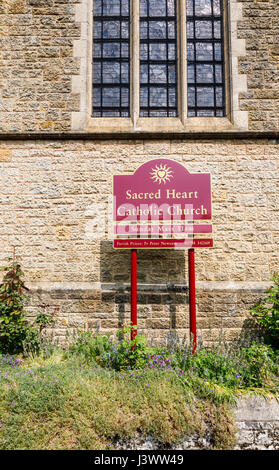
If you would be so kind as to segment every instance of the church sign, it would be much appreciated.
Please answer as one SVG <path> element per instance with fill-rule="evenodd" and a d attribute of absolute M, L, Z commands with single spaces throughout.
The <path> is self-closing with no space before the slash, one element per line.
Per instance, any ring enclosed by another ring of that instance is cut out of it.
<path fill-rule="evenodd" d="M 135 339 L 137 324 L 137 249 L 188 249 L 189 300 L 190 320 L 190 332 L 193 337 L 193 352 L 195 352 L 197 335 L 196 322 L 195 287 L 195 261 L 194 254 L 195 248 L 208 248 L 213 247 L 213 239 L 206 234 L 212 234 L 211 187 L 210 173 L 191 173 L 181 164 L 171 160 L 162 158 L 152 160 L 142 165 L 131 175 L 116 175 L 113 179 L 113 220 L 114 248 L 131 250 L 131 323 L 133 327 L 131 333 L 131 339 Z"/>
<path fill-rule="evenodd" d="M 211 181 L 209 173 L 191 173 L 181 164 L 168 159 L 154 159 L 142 165 L 131 175 L 116 175 L 113 180 L 114 218 L 114 248 L 123 249 L 183 249 L 209 247 L 213 246 L 213 238 L 197 238 L 197 234 L 203 234 L 212 233 L 212 226 L 208 221 L 212 219 L 211 202 Z"/>

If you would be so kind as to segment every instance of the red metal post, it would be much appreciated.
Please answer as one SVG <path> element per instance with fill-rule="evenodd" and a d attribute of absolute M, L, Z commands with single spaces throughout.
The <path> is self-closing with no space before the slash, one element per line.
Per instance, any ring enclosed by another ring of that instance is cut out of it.
<path fill-rule="evenodd" d="M 190 318 L 190 329 L 191 337 L 193 340 L 193 353 L 195 352 L 196 348 L 197 337 L 196 324 L 196 310 L 195 287 L 195 256 L 194 249 L 188 249 L 188 262 L 189 284 L 189 296 Z"/>
<path fill-rule="evenodd" d="M 131 253 L 131 319 L 132 327 L 137 325 L 137 250 L 132 248 Z M 131 340 L 135 339 L 136 335 L 137 335 L 137 330 L 136 328 L 132 328 L 131 333 Z"/>

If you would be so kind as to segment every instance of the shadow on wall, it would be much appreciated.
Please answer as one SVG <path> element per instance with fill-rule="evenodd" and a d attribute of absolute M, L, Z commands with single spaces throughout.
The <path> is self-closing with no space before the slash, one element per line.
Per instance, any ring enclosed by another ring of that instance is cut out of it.
<path fill-rule="evenodd" d="M 137 276 L 138 282 L 138 317 L 147 329 L 159 329 L 170 328 L 174 329 L 178 327 L 179 306 L 188 309 L 188 286 L 186 260 L 184 251 L 166 250 L 138 250 Z M 102 301 L 114 303 L 118 317 L 118 328 L 120 328 L 129 316 L 130 310 L 130 250 L 115 250 L 111 241 L 100 241 L 100 276 L 102 292 Z"/>
<path fill-rule="evenodd" d="M 187 285 L 187 275 L 185 253 L 183 250 L 138 250 L 138 282 L 150 284 L 165 284 L 170 283 Z M 114 249 L 111 241 L 100 241 L 100 278 L 102 283 L 130 283 L 130 250 L 120 250 Z"/>

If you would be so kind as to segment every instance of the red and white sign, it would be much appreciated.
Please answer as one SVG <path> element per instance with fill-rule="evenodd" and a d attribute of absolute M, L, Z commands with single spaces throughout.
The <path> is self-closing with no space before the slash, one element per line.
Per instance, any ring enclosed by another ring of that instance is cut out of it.
<path fill-rule="evenodd" d="M 113 208 L 114 232 L 115 236 L 114 247 L 123 249 L 128 248 L 147 248 L 151 249 L 162 248 L 178 248 L 211 247 L 213 243 L 212 238 L 204 239 L 195 238 L 195 234 L 212 233 L 212 226 L 208 221 L 212 219 L 211 202 L 211 181 L 209 173 L 191 173 L 181 164 L 168 159 L 154 159 L 142 165 L 131 175 L 115 175 L 113 181 L 113 188 L 114 204 Z M 200 220 L 204 223 L 196 223 Z"/>
<path fill-rule="evenodd" d="M 129 249 L 173 249 L 178 248 L 182 249 L 199 248 L 208 248 L 213 246 L 213 239 L 118 239 L 114 241 L 114 248 Z"/>

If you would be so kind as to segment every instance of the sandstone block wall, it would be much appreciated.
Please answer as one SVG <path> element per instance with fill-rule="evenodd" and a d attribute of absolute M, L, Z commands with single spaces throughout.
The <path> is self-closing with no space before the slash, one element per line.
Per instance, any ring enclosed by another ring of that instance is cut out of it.
<path fill-rule="evenodd" d="M 75 5 L 80 2 L 73 0 L 1 0 L 0 7 L 0 132 L 30 132 L 41 131 L 50 132 L 55 131 L 59 132 L 71 130 L 71 112 L 80 110 L 79 96 L 72 93 L 72 77 L 79 73 L 80 59 L 73 57 L 73 41 L 80 38 L 80 25 L 75 22 Z"/>
<path fill-rule="evenodd" d="M 129 141 L 57 140 L 0 141 L 0 266 L 12 255 L 13 246 L 26 274 L 26 284 L 35 291 L 29 309 L 33 315 L 46 304 L 57 320 L 56 334 L 64 339 L 66 330 L 85 326 L 94 328 L 98 326 L 103 331 L 114 331 L 123 323 L 130 322 L 130 260 L 128 251 L 113 249 L 109 229 L 109 210 L 112 191 L 112 174 L 117 173 L 132 173 L 145 161 L 164 156 L 182 163 L 191 172 L 206 171 L 212 174 L 214 249 L 196 249 L 198 327 L 205 341 L 212 341 L 221 330 L 229 338 L 236 337 L 249 322 L 248 310 L 263 294 L 274 271 L 278 270 L 278 243 L 279 235 L 278 212 L 278 145 L 268 140 L 255 142 L 250 140 L 205 142 L 164 140 Z M 182 336 L 189 331 L 187 252 L 162 250 L 147 251 L 141 250 L 138 257 L 139 307 L 139 327 L 149 334 L 166 338 L 170 330 Z"/>
<path fill-rule="evenodd" d="M 248 111 L 249 121 L 249 129 L 262 130 L 278 130 L 279 124 L 279 86 L 278 75 L 279 53 L 279 6 L 278 1 L 268 0 L 241 1 L 242 7 L 242 19 L 238 22 L 237 29 L 237 38 L 245 40 L 246 48 L 246 56 L 239 59 L 239 70 L 241 74 L 246 74 L 247 78 L 247 92 L 240 94 L 240 109 L 243 111 Z"/>
<path fill-rule="evenodd" d="M 230 339 L 240 334 L 249 323 L 248 309 L 263 293 L 273 272 L 278 270 L 278 140 L 257 138 L 241 139 L 234 127 L 235 138 L 210 140 L 200 137 L 175 140 L 172 136 L 157 140 L 137 135 L 128 140 L 97 140 L 84 129 L 80 129 L 87 137 L 75 139 L 70 131 L 74 129 L 73 116 L 85 115 L 89 105 L 79 89 L 82 85 L 88 99 L 91 84 L 83 82 L 87 75 L 84 46 L 91 43 L 88 13 L 89 0 L 2 0 L 0 6 L 0 264 L 5 264 L 14 250 L 26 274 L 26 282 L 31 290 L 30 316 L 40 309 L 49 309 L 57 320 L 56 335 L 65 340 L 66 331 L 83 326 L 114 332 L 121 324 L 129 321 L 129 291 L 130 271 L 129 252 L 113 251 L 110 234 L 109 215 L 113 173 L 133 173 L 141 164 L 153 158 L 167 157 L 182 163 L 191 172 L 210 172 L 212 176 L 213 218 L 215 247 L 211 250 L 196 250 L 198 328 L 205 341 L 212 342 L 220 331 Z M 232 76 L 228 76 L 234 109 L 248 116 L 248 131 L 278 131 L 278 86 L 278 2 L 274 0 L 228 1 L 227 12 L 232 11 L 235 17 L 228 19 L 231 38 Z M 188 332 L 188 290 L 186 253 L 179 251 L 141 251 L 139 255 L 138 275 L 139 283 L 139 327 L 158 338 L 166 338 L 170 331 L 181 336 Z M 44 133 L 45 139 L 31 138 L 33 133 Z"/>
<path fill-rule="evenodd" d="M 84 65 L 82 61 L 82 53 L 75 50 L 80 46 L 83 47 L 84 41 L 92 41 L 86 36 L 89 19 L 85 18 L 86 0 L 1 0 L 0 8 L 0 132 L 66 132 L 72 129 L 72 113 L 80 113 L 82 105 L 79 91 L 75 84 L 75 78 L 81 76 Z M 232 51 L 238 61 L 238 73 L 247 79 L 247 90 L 239 93 L 239 111 L 248 112 L 249 130 L 278 130 L 279 91 L 278 74 L 279 47 L 278 42 L 279 31 L 278 20 L 279 6 L 277 0 L 256 0 L 242 1 L 228 0 L 229 3 L 237 4 L 238 20 L 230 19 L 235 39 L 246 47 L 240 50 L 246 52 L 239 56 L 240 51 Z"/>

